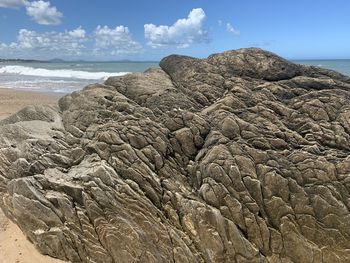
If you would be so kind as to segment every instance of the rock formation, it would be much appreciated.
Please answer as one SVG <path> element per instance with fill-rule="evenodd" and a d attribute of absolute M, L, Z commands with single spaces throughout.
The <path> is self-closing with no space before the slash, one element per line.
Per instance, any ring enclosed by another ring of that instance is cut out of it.
<path fill-rule="evenodd" d="M 205 59 L 172 55 L 162 60 L 159 68 L 152 68 L 145 72 L 110 78 L 102 85 L 92 85 L 64 97 L 59 101 L 59 108 L 36 106 L 29 107 L 0 122 L 0 206 L 9 218 L 15 222 L 41 253 L 72 262 L 147 262 L 225 262 L 291 262 L 295 263 L 328 262 L 350 262 L 350 105 L 350 78 L 329 70 L 293 64 L 271 53 L 258 49 L 242 49 L 212 55 Z"/>

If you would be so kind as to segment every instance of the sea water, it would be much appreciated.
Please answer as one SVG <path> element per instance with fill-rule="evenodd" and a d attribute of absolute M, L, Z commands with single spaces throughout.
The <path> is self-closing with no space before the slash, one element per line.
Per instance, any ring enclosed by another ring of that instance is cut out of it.
<path fill-rule="evenodd" d="M 94 83 L 103 83 L 109 76 L 120 76 L 134 72 L 142 72 L 148 68 L 153 67 L 158 67 L 158 62 L 58 62 L 60 63 L 52 62 L 4 62 L 0 64 L 0 87 L 31 90 L 46 92 L 67 93 L 81 89 L 85 86 Z M 350 76 L 350 60 L 296 60 L 295 63 L 310 65 L 331 69 Z"/>
<path fill-rule="evenodd" d="M 158 67 L 158 62 L 61 62 L 57 63 L 51 62 L 0 62 L 0 87 L 31 90 L 44 92 L 67 93 L 81 89 L 87 85 L 95 83 L 103 83 L 108 77 L 115 76 L 121 76 L 135 72 L 142 72 L 151 67 Z"/>
<path fill-rule="evenodd" d="M 350 59 L 340 59 L 336 60 L 298 60 L 292 61 L 295 63 L 315 66 L 323 68 L 330 69 L 337 71 L 345 75 L 346 75 L 350 76 Z"/>

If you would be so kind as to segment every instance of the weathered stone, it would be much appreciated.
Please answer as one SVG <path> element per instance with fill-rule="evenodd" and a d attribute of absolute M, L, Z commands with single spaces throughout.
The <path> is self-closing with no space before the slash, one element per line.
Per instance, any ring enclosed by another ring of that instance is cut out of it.
<path fill-rule="evenodd" d="M 36 106 L 29 107 L 0 122 L 0 206 L 42 253 L 73 262 L 269 262 L 273 263 L 350 262 L 350 166 L 349 162 L 350 140 L 350 78 L 329 70 L 293 64 L 271 53 L 258 49 L 243 49 L 211 55 L 207 60 L 173 55 L 162 60 L 159 68 L 150 69 L 145 72 L 110 78 L 102 85 L 91 85 L 60 100 L 59 108 Z"/>

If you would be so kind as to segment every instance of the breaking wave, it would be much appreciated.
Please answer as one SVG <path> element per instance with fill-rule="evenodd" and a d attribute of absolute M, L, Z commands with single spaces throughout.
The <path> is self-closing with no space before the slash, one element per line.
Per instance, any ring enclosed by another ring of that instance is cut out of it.
<path fill-rule="evenodd" d="M 65 69 L 53 70 L 41 68 L 35 68 L 23 66 L 4 66 L 0 68 L 0 74 L 14 74 L 30 76 L 47 77 L 67 78 L 78 79 L 88 79 L 95 80 L 106 79 L 112 76 L 121 76 L 131 73 L 129 72 L 119 72 L 115 73 L 107 72 L 90 72 L 86 71 L 68 70 Z"/>

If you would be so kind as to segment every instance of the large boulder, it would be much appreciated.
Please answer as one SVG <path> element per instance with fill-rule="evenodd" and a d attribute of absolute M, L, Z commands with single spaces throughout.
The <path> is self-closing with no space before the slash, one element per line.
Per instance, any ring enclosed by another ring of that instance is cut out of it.
<path fill-rule="evenodd" d="M 145 72 L 110 78 L 102 85 L 92 85 L 61 98 L 58 108 L 31 106 L 0 122 L 0 206 L 9 218 L 15 222 L 41 253 L 72 262 L 271 262 L 309 263 L 314 262 L 350 262 L 350 97 L 350 78 L 332 71 L 293 64 L 271 53 L 258 49 L 243 49 L 212 55 L 207 60 L 173 55 L 162 60 L 159 67 Z"/>

